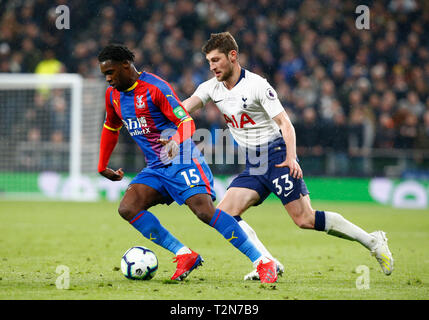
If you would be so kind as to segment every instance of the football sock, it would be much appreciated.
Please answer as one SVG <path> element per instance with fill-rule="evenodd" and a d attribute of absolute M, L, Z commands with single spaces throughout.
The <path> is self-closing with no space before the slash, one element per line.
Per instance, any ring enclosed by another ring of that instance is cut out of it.
<path fill-rule="evenodd" d="M 341 215 L 337 213 L 333 212 L 325 211 L 316 211 L 315 216 L 315 229 L 319 231 L 325 231 L 327 234 L 346 239 L 354 241 L 357 241 L 367 248 L 367 249 L 372 250 L 378 241 L 375 238 L 359 227 L 347 220 Z"/>
<path fill-rule="evenodd" d="M 185 246 L 179 241 L 167 230 L 163 227 L 158 219 L 151 212 L 143 210 L 136 215 L 130 222 L 143 236 L 164 248 L 170 251 L 175 254 Z"/>
<path fill-rule="evenodd" d="M 220 233 L 233 245 L 244 254 L 253 262 L 257 261 L 262 255 L 261 253 L 255 246 L 234 218 L 228 214 L 219 209 L 216 209 L 215 213 L 210 222 L 209 225 L 214 228 Z"/>
<path fill-rule="evenodd" d="M 176 255 L 189 254 L 193 253 L 192 252 L 188 247 L 184 246 L 181 249 L 176 252 Z"/>
<path fill-rule="evenodd" d="M 271 259 L 274 259 L 272 255 L 270 253 L 262 243 L 257 236 L 256 232 L 253 229 L 248 223 L 239 216 L 234 216 L 240 226 L 250 239 L 258 250 L 262 253 L 261 254 Z"/>
<path fill-rule="evenodd" d="M 263 264 L 264 262 L 264 264 L 269 262 L 270 260 L 269 258 L 262 256 L 259 258 L 254 262 L 253 263 L 254 268 L 257 268 L 258 264 L 262 261 Z"/>

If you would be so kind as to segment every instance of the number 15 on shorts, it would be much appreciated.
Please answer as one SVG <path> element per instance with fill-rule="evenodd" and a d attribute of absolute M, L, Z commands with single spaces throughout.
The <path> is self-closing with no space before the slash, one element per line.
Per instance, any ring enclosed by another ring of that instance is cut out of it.
<path fill-rule="evenodd" d="M 183 170 L 180 174 L 184 177 L 185 181 L 188 186 L 194 185 L 200 182 L 200 176 L 196 174 L 196 169 L 189 169 L 188 172 L 184 171 Z"/>
<path fill-rule="evenodd" d="M 289 180 L 289 174 L 284 174 L 286 175 L 283 175 L 279 178 L 274 179 L 272 182 L 276 189 L 276 193 L 279 197 L 284 190 L 285 192 L 284 197 L 286 197 L 293 191 L 288 191 L 291 190 L 293 187 L 293 182 Z M 283 180 L 284 182 L 284 187 L 282 187 L 279 183 L 279 179 Z"/>

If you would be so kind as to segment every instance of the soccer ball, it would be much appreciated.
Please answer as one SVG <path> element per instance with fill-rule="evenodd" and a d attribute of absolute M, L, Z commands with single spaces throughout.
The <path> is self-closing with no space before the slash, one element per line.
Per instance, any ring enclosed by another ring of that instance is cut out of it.
<path fill-rule="evenodd" d="M 149 249 L 145 247 L 140 246 L 136 246 L 127 250 L 123 256 L 121 260 L 121 268 L 122 272 L 126 278 L 136 280 L 148 280 L 152 279 L 155 275 L 158 268 L 158 261 L 156 256 L 154 252 Z"/>

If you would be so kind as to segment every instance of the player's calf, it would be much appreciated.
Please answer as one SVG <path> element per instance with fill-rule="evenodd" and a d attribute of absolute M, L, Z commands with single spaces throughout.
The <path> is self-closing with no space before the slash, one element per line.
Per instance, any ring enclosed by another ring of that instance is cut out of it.
<path fill-rule="evenodd" d="M 314 229 L 315 223 L 315 210 L 312 209 L 308 196 L 302 196 L 301 198 L 288 203 L 285 206 L 285 208 L 292 219 L 297 226 L 303 229 Z"/>
<path fill-rule="evenodd" d="M 314 217 L 311 217 L 302 215 L 294 218 L 293 219 L 294 222 L 299 228 L 304 229 L 314 229 Z"/>
<path fill-rule="evenodd" d="M 198 194 L 189 198 L 186 202 L 187 205 L 200 220 L 207 224 L 209 224 L 214 214 L 216 209 L 214 206 L 210 196 L 206 194 Z"/>
<path fill-rule="evenodd" d="M 309 211 L 305 211 L 304 210 L 300 211 L 288 211 L 292 219 L 297 226 L 302 229 L 314 229 L 315 223 L 315 219 L 314 212 L 313 210 Z"/>

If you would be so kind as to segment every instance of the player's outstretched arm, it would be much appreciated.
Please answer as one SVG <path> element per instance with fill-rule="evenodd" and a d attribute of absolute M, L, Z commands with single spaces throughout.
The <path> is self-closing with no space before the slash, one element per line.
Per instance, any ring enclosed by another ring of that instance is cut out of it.
<path fill-rule="evenodd" d="M 295 178 L 300 179 L 304 176 L 301 168 L 297 161 L 296 146 L 296 137 L 295 130 L 286 112 L 284 111 L 279 114 L 273 118 L 273 119 L 281 129 L 282 135 L 286 145 L 287 153 L 285 161 L 281 163 L 276 165 L 276 167 L 289 167 L 290 171 L 290 175 Z"/>
<path fill-rule="evenodd" d="M 191 113 L 203 107 L 203 103 L 201 99 L 197 96 L 194 95 L 183 101 L 182 100 L 182 104 L 184 107 L 188 112 L 189 113 Z"/>
<path fill-rule="evenodd" d="M 98 168 L 98 172 L 103 176 L 110 180 L 115 181 L 119 181 L 124 177 L 124 173 L 121 168 L 115 171 L 107 167 L 110 157 L 118 141 L 119 135 L 119 128 L 115 129 L 111 128 L 106 125 L 104 125 L 102 130 L 100 144 L 100 150 Z"/>

